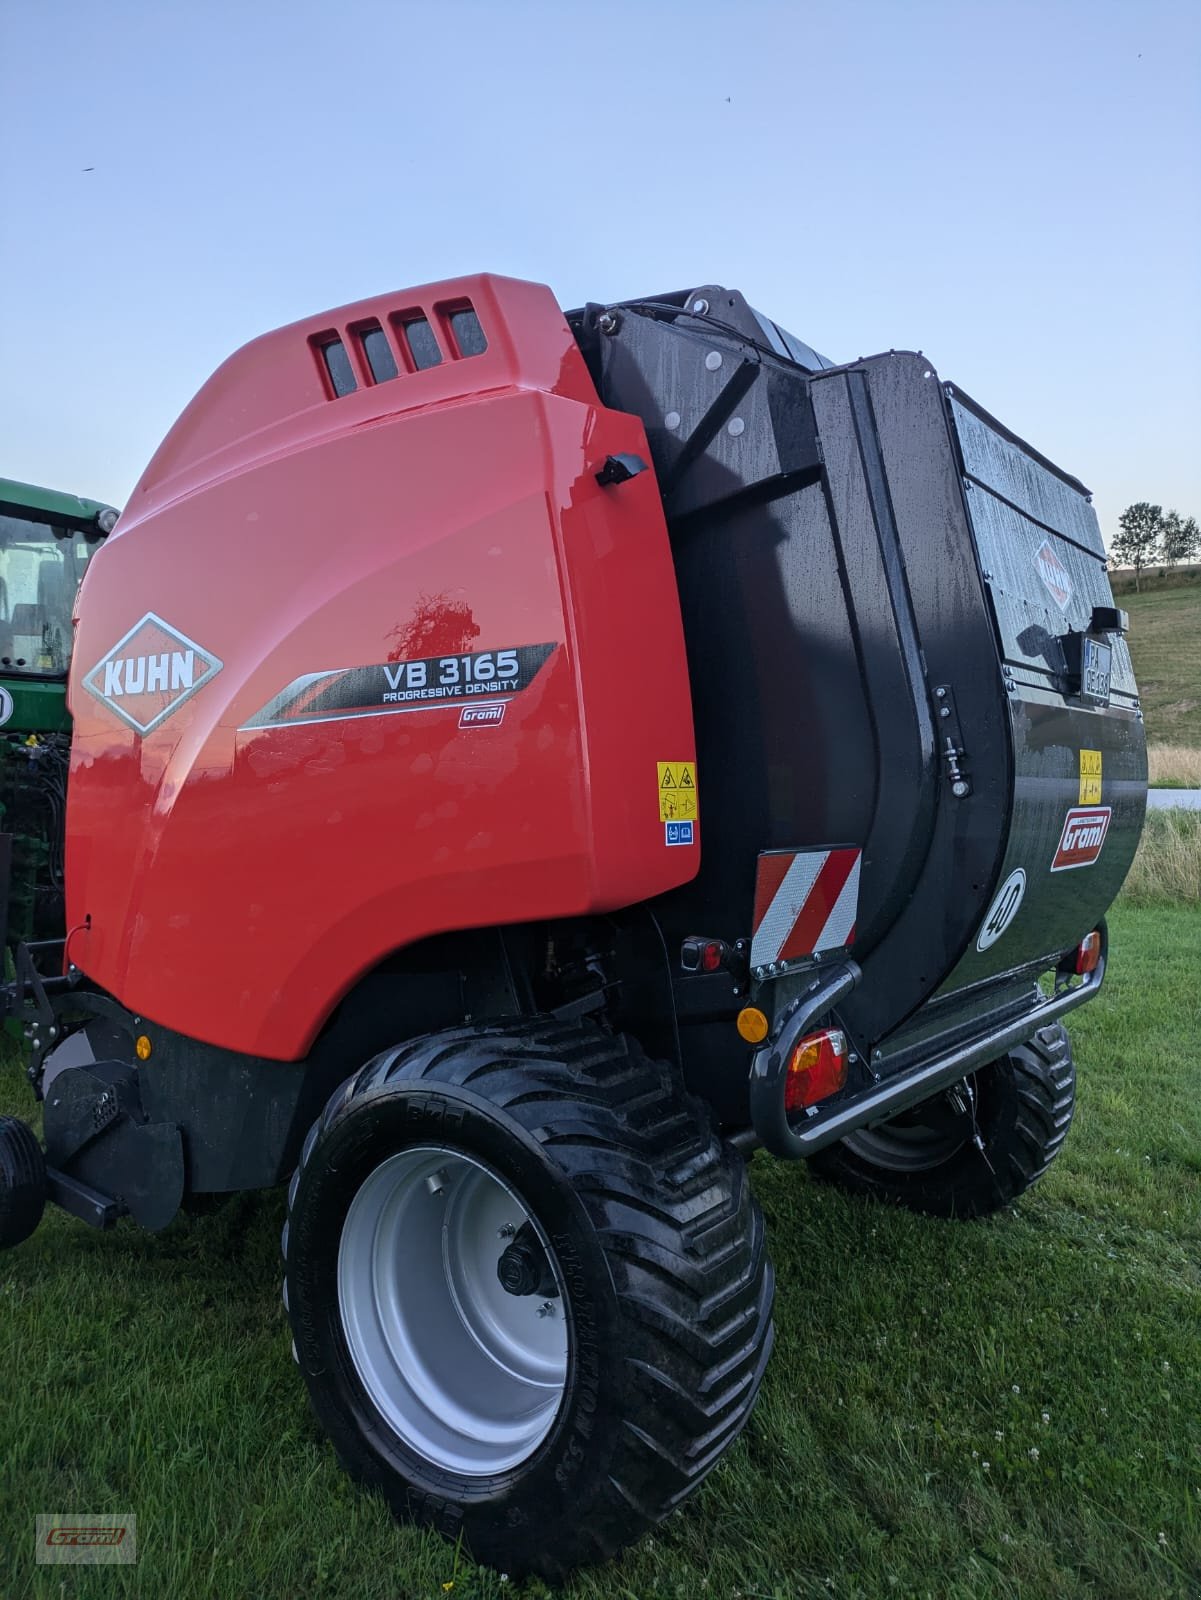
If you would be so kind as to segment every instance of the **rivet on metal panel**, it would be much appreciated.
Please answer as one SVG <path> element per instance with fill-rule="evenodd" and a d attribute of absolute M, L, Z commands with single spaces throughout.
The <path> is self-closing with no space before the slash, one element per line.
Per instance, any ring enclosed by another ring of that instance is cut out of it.
<path fill-rule="evenodd" d="M 691 309 L 698 314 L 706 314 L 709 310 L 709 302 L 703 298 L 698 298 L 693 301 Z"/>
<path fill-rule="evenodd" d="M 935 689 L 936 697 L 941 700 L 946 698 L 946 687 L 940 685 Z"/>
<path fill-rule="evenodd" d="M 970 792 L 970 787 L 966 781 L 961 780 L 953 783 L 952 788 L 953 795 L 957 798 L 965 798 Z"/>
<path fill-rule="evenodd" d="M 950 708 L 946 706 L 942 706 L 939 710 L 940 717 L 947 718 L 950 716 Z"/>
<path fill-rule="evenodd" d="M 710 371 L 715 371 L 721 367 L 723 358 L 719 351 L 713 350 L 706 354 L 705 361 L 706 368 Z"/>
<path fill-rule="evenodd" d="M 727 428 L 728 434 L 733 437 L 738 437 L 745 431 L 745 421 L 740 417 L 734 417 L 729 422 Z"/>
<path fill-rule="evenodd" d="M 681 414 L 677 411 L 672 410 L 667 413 L 664 418 L 664 425 L 669 430 L 675 430 L 680 426 L 681 420 Z"/>

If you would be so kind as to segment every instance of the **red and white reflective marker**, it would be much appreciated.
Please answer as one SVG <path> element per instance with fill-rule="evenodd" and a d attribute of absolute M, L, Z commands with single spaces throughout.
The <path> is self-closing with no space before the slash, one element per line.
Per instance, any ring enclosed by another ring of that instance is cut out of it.
<path fill-rule="evenodd" d="M 751 958 L 753 968 L 801 958 L 815 953 L 846 948 L 853 943 L 857 918 L 861 849 L 851 847 L 829 850 L 763 852 L 758 859 Z"/>

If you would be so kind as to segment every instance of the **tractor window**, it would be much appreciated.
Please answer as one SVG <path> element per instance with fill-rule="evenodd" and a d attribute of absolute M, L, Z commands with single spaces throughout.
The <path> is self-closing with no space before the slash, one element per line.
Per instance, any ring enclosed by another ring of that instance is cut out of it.
<path fill-rule="evenodd" d="M 76 593 L 87 563 L 100 540 L 61 526 L 14 514 L 0 514 L 0 673 L 47 677 L 64 677 L 68 669 L 72 639 L 71 616 Z"/>

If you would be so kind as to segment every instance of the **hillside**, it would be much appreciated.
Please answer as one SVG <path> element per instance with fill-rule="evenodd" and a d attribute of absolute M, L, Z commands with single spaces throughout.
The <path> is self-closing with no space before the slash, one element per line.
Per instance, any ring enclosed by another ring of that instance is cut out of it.
<path fill-rule="evenodd" d="M 1149 742 L 1201 747 L 1201 582 L 1184 582 L 1161 587 L 1144 579 L 1144 593 L 1121 593 L 1118 603 L 1130 613 L 1129 641 Z"/>

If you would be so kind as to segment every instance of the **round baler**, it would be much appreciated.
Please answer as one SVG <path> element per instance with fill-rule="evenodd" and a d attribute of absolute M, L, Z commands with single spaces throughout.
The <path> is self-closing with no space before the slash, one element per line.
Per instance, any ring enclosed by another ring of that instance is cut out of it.
<path fill-rule="evenodd" d="M 66 940 L 19 946 L 6 1000 L 24 1030 L 44 1140 L 11 1120 L 0 1129 L 0 1243 L 19 1243 L 51 1200 L 92 1224 L 161 1227 L 199 1198 L 288 1182 L 283 1288 L 296 1361 L 329 1437 L 356 1478 L 504 1570 L 557 1576 L 617 1550 L 670 1512 L 712 1469 L 749 1419 L 772 1345 L 772 1272 L 745 1161 L 760 1146 L 849 1189 L 940 1216 L 979 1216 L 1009 1204 L 1061 1149 L 1072 1113 L 1075 1073 L 1062 1017 L 1098 992 L 1108 957 L 1104 917 L 1136 850 L 1147 795 L 1143 719 L 1088 493 L 909 352 L 835 365 L 720 286 L 563 314 L 545 287 L 484 275 L 383 295 L 268 334 L 234 355 L 198 394 L 160 448 L 82 586 L 70 690 L 75 725 L 66 815 Z"/>

